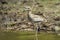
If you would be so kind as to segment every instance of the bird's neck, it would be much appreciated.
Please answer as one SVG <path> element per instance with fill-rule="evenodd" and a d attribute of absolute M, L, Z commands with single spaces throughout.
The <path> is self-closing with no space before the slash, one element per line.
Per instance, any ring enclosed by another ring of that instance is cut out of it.
<path fill-rule="evenodd" d="M 32 12 L 31 11 L 27 14 L 30 16 L 32 16 Z"/>

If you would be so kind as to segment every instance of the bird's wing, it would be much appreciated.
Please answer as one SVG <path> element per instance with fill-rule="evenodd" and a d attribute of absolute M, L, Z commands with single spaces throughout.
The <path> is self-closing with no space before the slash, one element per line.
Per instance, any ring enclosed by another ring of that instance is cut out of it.
<path fill-rule="evenodd" d="M 41 16 L 36 15 L 32 14 L 30 14 L 30 18 L 34 21 L 44 21 L 44 18 Z"/>

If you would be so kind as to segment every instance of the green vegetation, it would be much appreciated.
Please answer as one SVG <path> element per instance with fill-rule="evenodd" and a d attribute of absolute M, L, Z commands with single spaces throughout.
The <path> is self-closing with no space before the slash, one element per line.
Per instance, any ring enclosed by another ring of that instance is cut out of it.
<path fill-rule="evenodd" d="M 0 40 L 35 40 L 35 33 L 33 32 L 0 32 Z M 60 40 L 60 36 L 59 36 L 55 34 L 47 33 L 43 32 L 43 33 L 38 34 L 38 39 L 41 40 Z"/>

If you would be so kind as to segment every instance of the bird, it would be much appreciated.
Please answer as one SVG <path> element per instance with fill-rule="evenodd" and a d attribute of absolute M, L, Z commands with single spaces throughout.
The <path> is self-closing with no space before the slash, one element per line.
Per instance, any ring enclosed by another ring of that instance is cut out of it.
<path fill-rule="evenodd" d="M 28 14 L 28 20 L 30 20 L 30 21 L 35 23 L 33 23 L 34 27 L 36 28 L 36 35 L 35 33 L 36 37 L 36 40 L 38 40 L 37 34 L 40 30 L 41 25 L 40 27 L 39 23 L 40 24 L 39 22 L 47 22 L 47 20 L 41 16 L 33 14 L 32 11 L 33 10 L 29 7 L 28 8 L 26 7 L 28 11 L 27 16 Z M 38 24 L 34 25 L 36 22 Z M 30 8 L 31 10 L 29 10 Z M 32 6 L 32 8 L 33 8 L 33 7 Z"/>

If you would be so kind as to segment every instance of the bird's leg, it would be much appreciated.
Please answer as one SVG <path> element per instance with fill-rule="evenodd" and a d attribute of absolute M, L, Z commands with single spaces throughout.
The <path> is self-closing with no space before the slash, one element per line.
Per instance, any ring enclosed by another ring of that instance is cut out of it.
<path fill-rule="evenodd" d="M 37 22 L 36 25 L 36 35 L 35 33 L 36 37 L 36 40 L 38 40 L 38 35 L 37 26 Z"/>

